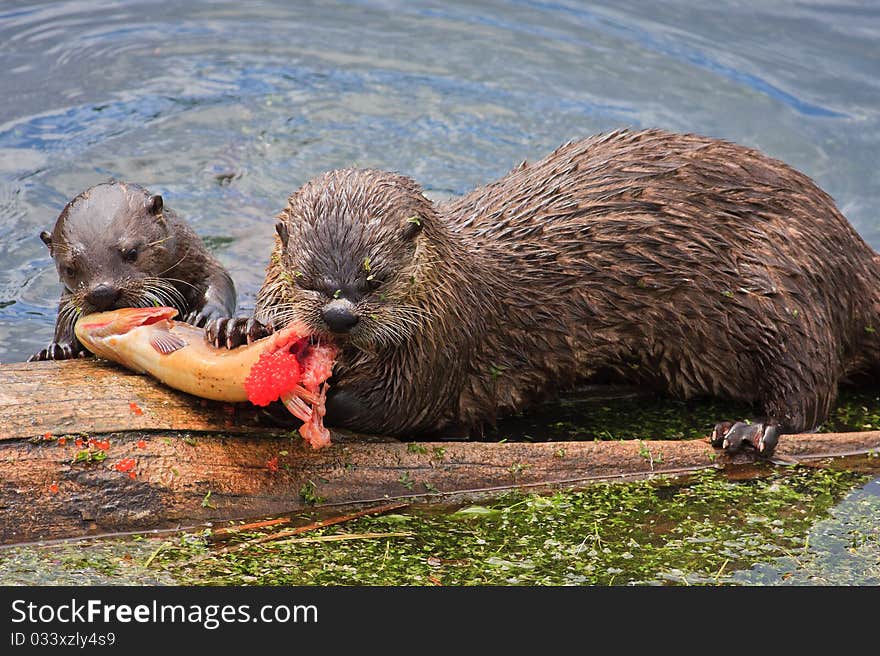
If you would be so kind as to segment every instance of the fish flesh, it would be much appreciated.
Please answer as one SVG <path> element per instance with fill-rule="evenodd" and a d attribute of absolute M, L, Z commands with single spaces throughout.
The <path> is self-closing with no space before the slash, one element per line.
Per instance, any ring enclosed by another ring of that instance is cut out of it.
<path fill-rule="evenodd" d="M 75 335 L 87 349 L 97 356 L 120 364 L 134 371 L 151 375 L 170 387 L 207 399 L 230 402 L 250 401 L 258 405 L 265 405 L 279 399 L 303 423 L 300 433 L 315 449 L 330 443 L 330 433 L 323 425 L 327 388 L 337 351 L 334 345 L 315 341 L 306 325 L 294 323 L 262 339 L 234 349 L 217 349 L 205 340 L 204 330 L 173 319 L 178 310 L 168 307 L 125 308 L 82 316 L 75 324 Z"/>

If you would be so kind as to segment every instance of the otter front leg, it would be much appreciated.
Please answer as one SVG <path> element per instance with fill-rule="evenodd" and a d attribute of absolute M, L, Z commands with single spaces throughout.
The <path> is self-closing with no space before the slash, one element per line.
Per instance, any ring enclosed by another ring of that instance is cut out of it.
<path fill-rule="evenodd" d="M 55 360 L 64 360 L 82 357 L 88 357 L 90 354 L 77 339 L 74 332 L 74 320 L 75 316 L 63 311 L 67 305 L 66 298 L 62 296 L 56 321 L 53 341 L 44 348 L 28 358 L 27 362 Z"/>
<path fill-rule="evenodd" d="M 181 318 L 184 322 L 197 326 L 206 326 L 209 322 L 220 319 L 232 317 L 235 311 L 236 303 L 236 294 L 233 282 L 228 274 L 224 271 L 217 271 L 209 280 L 204 292 L 194 305 L 194 309 Z"/>
<path fill-rule="evenodd" d="M 63 360 L 88 357 L 90 353 L 82 347 L 78 340 L 74 338 L 73 342 L 58 342 L 54 341 L 38 352 L 28 358 L 27 362 L 57 360 Z"/>
<path fill-rule="evenodd" d="M 325 423 L 330 426 L 354 429 L 364 425 L 368 412 L 368 406 L 366 402 L 349 390 L 343 389 L 336 389 L 332 385 L 327 393 Z"/>

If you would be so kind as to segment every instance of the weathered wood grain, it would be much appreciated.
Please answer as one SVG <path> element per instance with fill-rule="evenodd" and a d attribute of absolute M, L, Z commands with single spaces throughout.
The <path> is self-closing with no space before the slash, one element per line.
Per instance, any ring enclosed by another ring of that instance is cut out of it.
<path fill-rule="evenodd" d="M 18 363 L 0 365 L 0 440 L 39 437 L 48 432 L 55 434 L 148 430 L 214 430 L 221 428 L 229 434 L 250 433 L 261 430 L 256 421 L 259 413 L 247 404 L 235 406 L 205 400 L 171 390 L 149 377 L 133 373 L 111 363 L 89 358 L 80 360 L 52 362 Z"/>

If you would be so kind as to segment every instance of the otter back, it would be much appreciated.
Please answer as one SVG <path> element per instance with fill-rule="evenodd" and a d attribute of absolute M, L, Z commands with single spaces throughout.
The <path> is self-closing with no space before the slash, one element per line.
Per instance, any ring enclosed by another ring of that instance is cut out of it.
<path fill-rule="evenodd" d="M 769 454 L 780 432 L 810 429 L 827 417 L 841 379 L 878 364 L 878 259 L 823 192 L 805 175 L 754 150 L 715 139 L 649 130 L 620 131 L 566 144 L 535 164 L 524 163 L 501 179 L 454 201 L 434 205 L 409 178 L 379 171 L 348 169 L 325 173 L 296 191 L 279 217 L 278 233 L 254 318 L 280 326 L 297 319 L 342 345 L 328 404 L 328 424 L 400 436 L 477 429 L 501 414 L 514 413 L 577 383 L 608 378 L 650 386 L 681 398 L 715 396 L 753 402 L 756 422 L 718 422 L 713 441 L 734 450 L 747 443 Z"/>

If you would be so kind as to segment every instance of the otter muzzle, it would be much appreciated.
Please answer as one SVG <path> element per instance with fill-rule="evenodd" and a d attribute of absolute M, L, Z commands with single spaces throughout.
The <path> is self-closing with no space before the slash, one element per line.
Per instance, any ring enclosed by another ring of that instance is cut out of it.
<path fill-rule="evenodd" d="M 324 306 L 321 315 L 323 320 L 331 331 L 335 333 L 347 333 L 359 322 L 359 318 L 352 303 L 345 299 L 336 299 Z"/>

